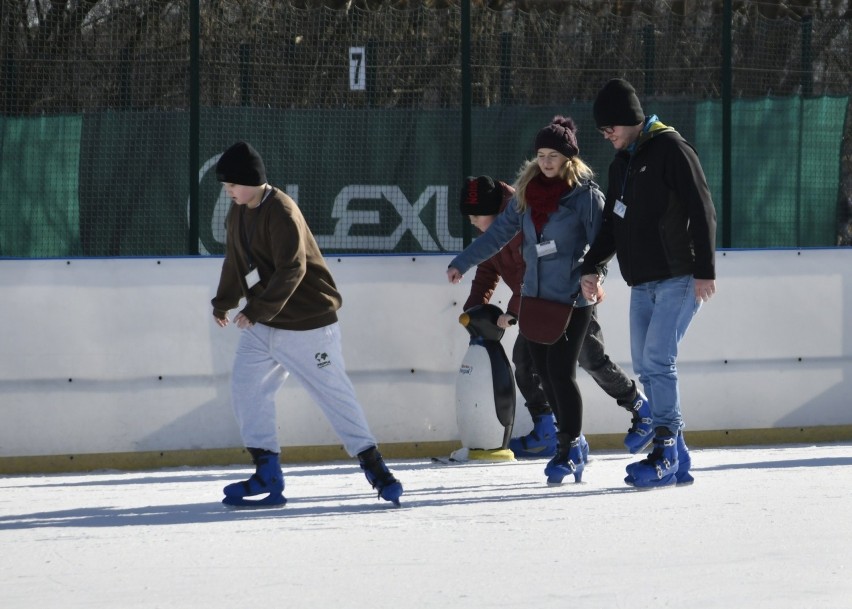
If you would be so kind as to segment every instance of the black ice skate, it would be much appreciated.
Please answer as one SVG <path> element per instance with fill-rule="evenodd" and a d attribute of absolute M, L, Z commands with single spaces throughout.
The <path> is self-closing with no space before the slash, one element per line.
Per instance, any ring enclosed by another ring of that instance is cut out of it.
<path fill-rule="evenodd" d="M 382 457 L 376 447 L 372 447 L 358 454 L 360 465 L 372 487 L 378 491 L 378 496 L 383 499 L 392 503 L 397 506 L 401 505 L 399 499 L 403 492 L 403 488 L 401 484 L 388 469 L 384 462 Z"/>

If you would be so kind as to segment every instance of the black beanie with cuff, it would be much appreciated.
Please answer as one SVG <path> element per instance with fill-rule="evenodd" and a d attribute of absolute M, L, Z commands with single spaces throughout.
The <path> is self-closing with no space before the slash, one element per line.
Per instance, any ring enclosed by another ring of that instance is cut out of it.
<path fill-rule="evenodd" d="M 228 148 L 217 161 L 216 168 L 217 179 L 221 182 L 249 186 L 260 186 L 267 183 L 265 167 L 262 159 L 258 152 L 247 142 L 240 141 Z"/>
<path fill-rule="evenodd" d="M 643 110 L 634 88 L 628 81 L 621 79 L 611 79 L 599 92 L 594 102 L 593 109 L 593 115 L 597 127 L 626 126 L 634 126 L 642 122 L 645 118 Z"/>

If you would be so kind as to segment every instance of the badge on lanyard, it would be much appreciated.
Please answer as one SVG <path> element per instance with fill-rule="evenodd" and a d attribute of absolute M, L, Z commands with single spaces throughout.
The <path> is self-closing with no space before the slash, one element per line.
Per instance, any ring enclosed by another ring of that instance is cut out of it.
<path fill-rule="evenodd" d="M 257 268 L 255 268 L 245 275 L 246 285 L 250 289 L 260 281 L 260 277 Z"/>
<path fill-rule="evenodd" d="M 615 201 L 613 210 L 615 214 L 623 219 L 625 216 L 627 210 L 627 206 L 623 202 L 623 201 L 619 199 Z"/>
<path fill-rule="evenodd" d="M 553 240 L 546 241 L 536 244 L 537 257 L 541 257 L 546 256 L 555 253 L 557 250 L 557 246 Z"/>

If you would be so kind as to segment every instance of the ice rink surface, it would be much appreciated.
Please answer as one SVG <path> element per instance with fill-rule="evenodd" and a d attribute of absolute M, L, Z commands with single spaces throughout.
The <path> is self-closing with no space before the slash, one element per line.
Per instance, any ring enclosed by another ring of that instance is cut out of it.
<path fill-rule="evenodd" d="M 79 609 L 266 607 L 366 609 L 402 608 L 727 609 L 852 609 L 852 443 L 692 450 L 694 486 L 656 491 L 638 491 L 623 485 L 624 467 L 635 458 L 623 453 L 593 451 L 581 484 L 546 487 L 542 459 L 493 464 L 438 465 L 425 460 L 389 460 L 389 465 L 406 488 L 400 509 L 378 500 L 355 462 L 285 465 L 287 506 L 275 509 L 234 511 L 220 505 L 222 485 L 251 474 L 250 467 L 174 469 L 131 473 L 103 471 L 90 474 L 0 477 L 0 608 Z"/>

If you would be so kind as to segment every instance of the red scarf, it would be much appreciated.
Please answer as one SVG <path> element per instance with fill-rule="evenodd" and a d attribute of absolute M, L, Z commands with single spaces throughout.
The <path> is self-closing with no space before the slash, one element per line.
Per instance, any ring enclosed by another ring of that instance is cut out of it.
<path fill-rule="evenodd" d="M 557 209 L 559 200 L 571 187 L 560 177 L 549 178 L 541 174 L 539 174 L 526 185 L 525 198 L 531 213 L 531 217 L 535 226 L 537 234 L 541 233 L 550 215 Z"/>

